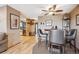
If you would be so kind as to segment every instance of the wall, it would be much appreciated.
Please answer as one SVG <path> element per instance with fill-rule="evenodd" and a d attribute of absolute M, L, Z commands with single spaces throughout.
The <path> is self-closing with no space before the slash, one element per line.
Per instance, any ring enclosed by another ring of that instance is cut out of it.
<path fill-rule="evenodd" d="M 76 25 L 76 15 L 79 14 L 79 4 L 77 7 L 73 9 L 70 13 L 71 23 L 71 28 L 73 29 L 77 29 L 78 33 L 77 31 L 77 36 L 76 43 L 78 49 L 79 47 L 79 26 Z"/>
<path fill-rule="evenodd" d="M 0 7 L 0 32 L 4 32 L 8 34 L 8 47 L 10 47 L 20 42 L 20 34 L 19 29 L 15 29 L 15 30 L 10 29 L 10 13 L 12 13 L 16 15 L 20 16 L 20 12 L 8 6 L 2 6 L 4 7 Z"/>
<path fill-rule="evenodd" d="M 14 14 L 18 16 L 20 16 L 20 12 L 9 6 L 7 6 L 7 24 L 8 36 L 8 47 L 10 47 L 20 42 L 20 34 L 19 29 L 10 29 L 10 13 Z"/>
<path fill-rule="evenodd" d="M 7 13 L 6 15 L 7 12 L 6 7 L 0 7 L 0 32 L 4 32 L 7 33 L 7 19 L 6 21 L 7 17 Z"/>
<path fill-rule="evenodd" d="M 62 23 L 63 15 L 57 15 L 51 16 L 52 15 L 48 16 L 38 17 L 39 28 L 43 28 L 41 29 L 48 28 L 48 29 L 51 28 L 53 26 L 57 26 L 59 28 L 57 29 L 62 29 Z M 47 26 L 45 22 L 48 20 L 51 20 L 52 22 L 52 26 Z M 41 22 L 45 24 L 44 25 L 40 25 Z"/>

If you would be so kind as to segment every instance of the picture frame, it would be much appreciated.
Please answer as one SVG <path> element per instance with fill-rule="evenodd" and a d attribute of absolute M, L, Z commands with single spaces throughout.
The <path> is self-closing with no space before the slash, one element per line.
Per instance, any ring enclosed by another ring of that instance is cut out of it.
<path fill-rule="evenodd" d="M 10 29 L 19 29 L 20 23 L 20 17 L 17 15 L 10 13 Z"/>
<path fill-rule="evenodd" d="M 46 25 L 48 26 L 52 26 L 52 20 L 46 20 Z"/>
<path fill-rule="evenodd" d="M 79 25 L 79 14 L 77 14 L 76 17 L 76 25 Z"/>

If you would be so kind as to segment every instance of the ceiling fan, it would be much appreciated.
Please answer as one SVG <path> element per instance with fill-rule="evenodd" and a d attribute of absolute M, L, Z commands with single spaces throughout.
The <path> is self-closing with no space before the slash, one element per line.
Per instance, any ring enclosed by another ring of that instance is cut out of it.
<path fill-rule="evenodd" d="M 50 7 L 49 6 L 48 10 L 41 10 L 45 12 L 47 12 L 43 15 L 48 15 L 51 11 L 53 16 L 54 15 L 56 14 L 54 13 L 62 12 L 64 11 L 59 9 L 59 10 L 56 9 L 57 5 L 54 5 Z"/>

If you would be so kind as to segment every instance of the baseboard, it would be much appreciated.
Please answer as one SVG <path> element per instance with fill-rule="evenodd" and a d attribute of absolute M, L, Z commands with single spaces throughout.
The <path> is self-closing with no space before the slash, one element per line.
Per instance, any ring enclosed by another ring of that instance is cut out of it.
<path fill-rule="evenodd" d="M 21 43 L 22 42 L 19 42 L 15 44 L 7 48 L 9 49 Z"/>
<path fill-rule="evenodd" d="M 8 47 L 9 48 L 1 52 L 0 53 L 2 53 L 15 46 L 21 43 L 22 42 L 18 42 L 18 43 L 12 46 Z"/>

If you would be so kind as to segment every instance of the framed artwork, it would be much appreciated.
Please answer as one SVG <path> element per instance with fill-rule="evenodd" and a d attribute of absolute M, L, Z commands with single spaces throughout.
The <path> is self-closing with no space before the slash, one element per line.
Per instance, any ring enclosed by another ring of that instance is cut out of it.
<path fill-rule="evenodd" d="M 52 20 L 46 20 L 46 25 L 48 26 L 52 26 Z"/>
<path fill-rule="evenodd" d="M 76 16 L 76 25 L 79 25 L 79 14 L 77 15 Z"/>
<path fill-rule="evenodd" d="M 19 29 L 20 21 L 20 17 L 14 14 L 10 13 L 10 29 Z"/>

